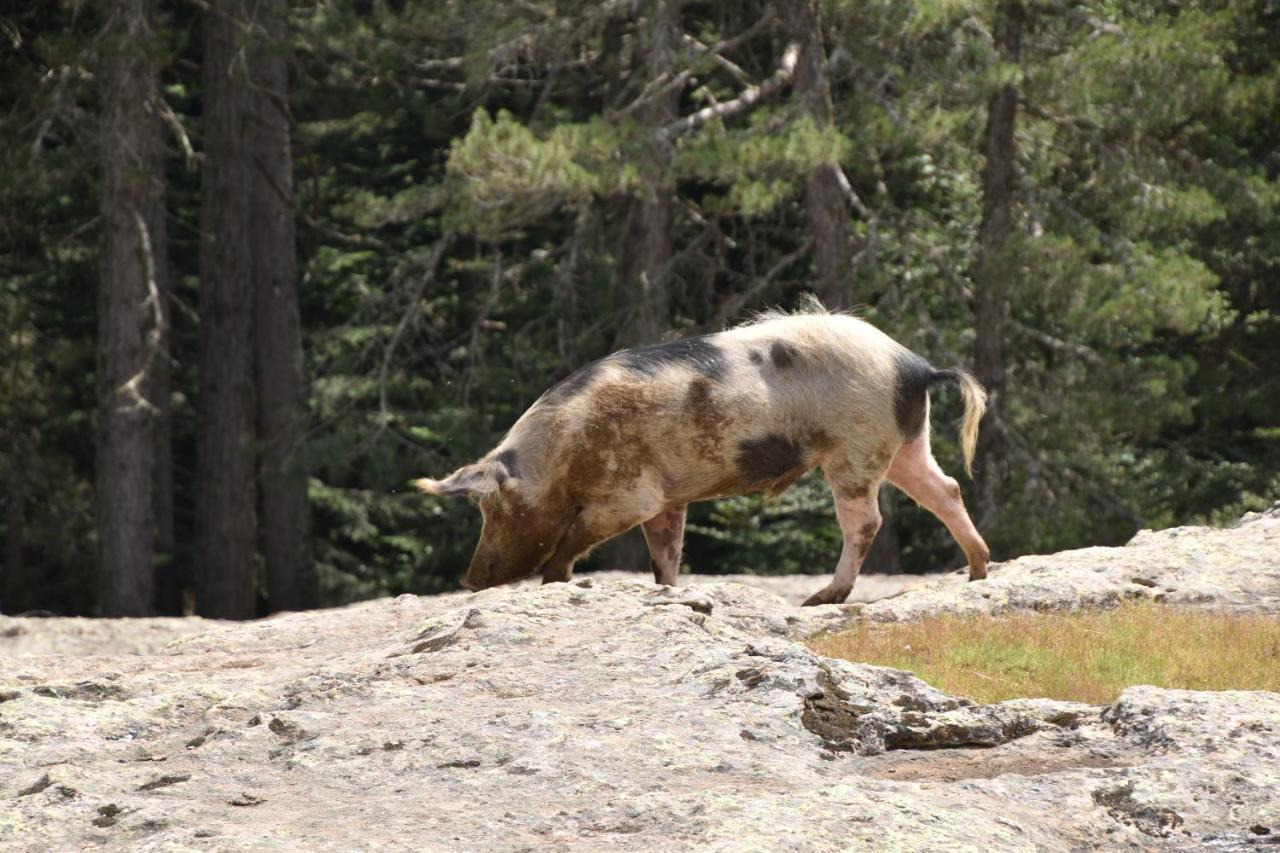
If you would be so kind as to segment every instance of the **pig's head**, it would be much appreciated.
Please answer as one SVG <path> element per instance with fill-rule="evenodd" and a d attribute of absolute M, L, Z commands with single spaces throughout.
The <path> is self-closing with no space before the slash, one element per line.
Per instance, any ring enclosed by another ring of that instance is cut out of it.
<path fill-rule="evenodd" d="M 537 572 L 553 553 L 568 521 L 545 502 L 529 482 L 521 479 L 515 467 L 513 454 L 501 453 L 459 469 L 443 480 L 421 479 L 414 482 L 415 486 L 427 494 L 470 499 L 478 505 L 483 517 L 482 533 L 462 585 L 471 590 L 479 590 L 521 579 Z"/>

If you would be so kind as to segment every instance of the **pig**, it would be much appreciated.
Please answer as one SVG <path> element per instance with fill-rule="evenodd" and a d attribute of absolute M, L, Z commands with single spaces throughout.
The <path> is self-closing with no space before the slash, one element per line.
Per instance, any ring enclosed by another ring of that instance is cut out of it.
<path fill-rule="evenodd" d="M 832 580 L 804 603 L 811 606 L 845 601 L 881 522 L 876 496 L 886 479 L 942 520 L 967 557 L 970 581 L 986 578 L 989 550 L 967 513 L 957 481 L 943 472 L 930 452 L 929 387 L 940 382 L 957 383 L 965 404 L 960 439 L 966 471 L 970 471 L 986 394 L 974 377 L 960 368 L 938 369 L 870 324 L 850 314 L 827 312 L 815 303 L 799 313 L 771 312 L 727 331 L 623 350 L 583 367 L 543 394 L 518 420 L 494 450 L 443 479 L 418 479 L 414 484 L 426 494 L 473 499 L 484 517 L 481 535 L 462 585 L 474 591 L 541 573 L 543 583 L 570 580 L 575 562 L 596 546 L 636 526 L 642 526 L 657 584 L 676 585 L 688 503 L 754 492 L 779 495 L 810 470 L 820 467 L 833 495 L 843 542 Z"/>

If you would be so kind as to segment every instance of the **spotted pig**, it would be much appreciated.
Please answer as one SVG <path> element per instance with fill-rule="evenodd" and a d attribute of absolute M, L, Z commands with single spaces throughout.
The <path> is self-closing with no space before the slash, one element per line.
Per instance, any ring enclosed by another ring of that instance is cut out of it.
<path fill-rule="evenodd" d="M 941 470 L 930 452 L 928 387 L 941 381 L 956 382 L 965 399 L 961 441 L 967 471 L 971 463 L 986 393 L 968 372 L 937 369 L 863 320 L 816 309 L 808 314 L 770 314 L 729 331 L 625 350 L 585 366 L 545 393 L 517 422 L 493 451 L 442 480 L 420 479 L 414 484 L 425 493 L 476 499 L 483 516 L 483 531 L 462 585 L 474 591 L 540 573 L 544 583 L 569 580 L 575 562 L 599 544 L 639 524 L 645 532 L 656 582 L 674 586 L 680 563 L 687 504 L 755 491 L 778 495 L 813 468 L 821 468 L 832 491 L 844 543 L 832 581 L 805 604 L 838 603 L 847 598 L 881 521 L 876 498 L 883 480 L 894 484 L 942 520 L 967 556 L 970 580 L 985 578 L 989 551 L 965 510 L 957 482 Z"/>

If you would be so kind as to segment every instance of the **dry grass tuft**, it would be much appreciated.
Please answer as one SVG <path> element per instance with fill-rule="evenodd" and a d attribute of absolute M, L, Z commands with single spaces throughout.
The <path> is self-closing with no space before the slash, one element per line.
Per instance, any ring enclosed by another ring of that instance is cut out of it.
<path fill-rule="evenodd" d="M 1113 610 L 1052 614 L 1037 613 L 999 616 L 941 616 L 910 623 L 861 623 L 848 631 L 814 638 L 809 645 L 821 655 L 909 670 L 941 690 L 985 703 L 1020 697 L 1044 697 L 1100 704 L 1111 702 L 1124 687 L 1139 684 L 1198 690 L 1280 690 L 1280 618 L 1273 616 L 1240 616 L 1217 612 L 1177 609 L 1150 602 L 1134 602 Z"/>

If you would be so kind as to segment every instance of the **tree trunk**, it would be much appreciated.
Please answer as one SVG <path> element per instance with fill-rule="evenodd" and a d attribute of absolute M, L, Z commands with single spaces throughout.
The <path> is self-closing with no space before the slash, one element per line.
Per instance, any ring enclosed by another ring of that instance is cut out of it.
<path fill-rule="evenodd" d="M 152 3 L 147 0 L 120 0 L 112 4 L 102 42 L 104 52 L 101 145 L 103 188 L 101 211 L 103 227 L 99 301 L 98 450 L 96 460 L 96 514 L 98 541 L 100 610 L 103 616 L 143 616 L 152 613 L 154 594 L 152 483 L 154 456 L 152 413 L 145 398 L 149 325 L 153 322 L 155 276 L 153 223 L 161 179 L 160 130 L 155 105 L 157 86 L 153 69 L 149 67 Z"/>
<path fill-rule="evenodd" d="M 250 233 L 251 160 L 246 137 L 253 102 L 240 27 L 249 20 L 244 0 L 234 0 L 204 14 L 203 112 L 205 155 L 202 194 L 200 259 L 199 410 L 196 473 L 196 612 L 207 617 L 240 619 L 253 617 L 255 610 L 255 555 L 254 404 L 252 325 L 253 296 Z"/>
<path fill-rule="evenodd" d="M 671 264 L 673 256 L 673 187 L 671 173 L 675 153 L 673 143 L 656 137 L 656 130 L 678 118 L 679 90 L 671 89 L 655 96 L 637 112 L 643 127 L 649 132 L 649 149 L 642 167 L 646 178 L 642 197 L 633 201 L 623 249 L 623 268 L 633 309 L 631 322 L 619 333 L 619 343 L 626 345 L 652 343 L 661 339 L 671 322 Z M 682 32 L 679 0 L 650 0 L 644 75 L 647 83 L 674 71 Z M 649 568 L 648 548 L 639 528 L 616 538 L 602 548 L 602 564 L 606 568 L 641 572 Z"/>
<path fill-rule="evenodd" d="M 679 90 L 671 88 L 652 97 L 638 112 L 640 122 L 648 133 L 649 143 L 642 169 L 645 176 L 643 196 L 634 202 L 628 239 L 629 260 L 625 267 L 635 307 L 633 324 L 624 333 L 625 343 L 651 343 L 658 340 L 670 325 L 671 298 L 670 294 L 674 187 L 671 175 L 675 152 L 673 142 L 657 137 L 656 131 L 678 118 Z M 654 81 L 674 72 L 682 32 L 679 0 L 650 0 L 645 57 L 645 81 Z"/>
<path fill-rule="evenodd" d="M 0 566 L 0 613 L 14 614 L 25 608 L 31 598 L 26 583 L 23 559 L 26 525 L 26 478 L 23 474 L 16 440 L 6 474 L 5 493 L 5 536 L 3 548 L 3 562 Z"/>
<path fill-rule="evenodd" d="M 1012 273 L 1009 242 L 1013 232 L 1015 142 L 1014 135 L 1018 95 L 1016 85 L 1010 84 L 1000 87 L 990 98 L 984 144 L 985 165 L 982 173 L 983 203 L 975 277 L 975 375 L 988 392 L 988 406 L 981 423 L 975 456 L 976 495 L 973 503 L 977 526 L 984 529 L 994 520 L 998 509 L 998 488 L 1006 470 L 1006 448 L 999 422 L 1005 376 L 1004 332 L 1007 286 Z M 1013 65 L 1019 62 L 1024 11 L 1020 2 L 1002 2 L 997 9 L 995 40 L 1000 63 Z"/>
<path fill-rule="evenodd" d="M 805 190 L 806 211 L 813 243 L 813 261 L 817 294 L 825 306 L 833 310 L 849 309 L 857 303 L 850 268 L 851 246 L 848 206 L 840 185 L 839 164 L 826 162 L 815 168 L 806 181 Z M 824 73 L 825 57 L 820 12 L 815 0 L 799 0 L 782 5 L 783 20 L 792 41 L 801 46 L 792 84 L 806 113 L 820 132 L 831 132 L 834 122 L 834 110 L 829 83 Z M 892 505 L 888 495 L 882 491 L 879 502 L 883 521 L 864 560 L 863 571 L 894 574 L 900 571 L 899 547 L 893 525 Z"/>
<path fill-rule="evenodd" d="M 171 297 L 171 269 L 168 256 L 168 237 L 164 190 L 162 184 L 154 197 L 146 218 L 151 227 L 156 285 L 161 320 L 156 354 L 150 368 L 148 398 L 155 408 L 153 415 L 154 444 L 153 503 L 156 548 L 155 608 L 157 613 L 165 615 L 182 615 L 182 593 L 187 572 L 176 562 L 174 520 L 174 476 L 172 440 Z M 158 164 L 163 165 L 164 154 L 163 135 L 156 134 Z"/>
<path fill-rule="evenodd" d="M 315 605 L 316 589 L 309 542 L 309 510 L 304 445 L 307 420 L 298 299 L 288 93 L 286 0 L 263 0 L 256 9 L 266 37 L 255 45 L 252 58 L 255 98 L 250 148 L 254 153 L 254 164 L 251 231 L 255 312 L 254 337 L 258 391 L 258 423 L 261 445 L 261 539 L 270 607 L 274 610 L 301 610 Z"/>
<path fill-rule="evenodd" d="M 669 187 L 655 182 L 647 187 L 645 198 L 637 201 L 633 212 L 633 232 L 636 238 L 632 250 L 640 253 L 637 273 L 632 276 L 635 307 L 634 321 L 624 333 L 634 343 L 644 344 L 659 341 L 670 325 L 671 296 L 670 291 L 672 248 L 672 200 Z"/>
<path fill-rule="evenodd" d="M 814 243 L 813 260 L 817 284 L 817 294 L 827 307 L 837 309 L 850 307 L 855 300 L 850 279 L 850 238 L 848 210 L 838 175 L 838 164 L 827 163 L 817 166 L 807 180 L 805 188 L 806 210 Z M 819 10 L 814 0 L 798 0 L 783 5 L 784 22 L 792 40 L 801 46 L 792 83 L 807 114 L 821 133 L 830 131 L 835 118 L 829 84 L 824 73 L 825 56 Z"/>

